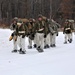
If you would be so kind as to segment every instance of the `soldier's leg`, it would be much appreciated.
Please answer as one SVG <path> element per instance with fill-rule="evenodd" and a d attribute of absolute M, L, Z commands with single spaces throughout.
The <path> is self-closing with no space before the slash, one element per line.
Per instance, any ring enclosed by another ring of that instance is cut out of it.
<path fill-rule="evenodd" d="M 70 37 L 71 41 L 73 41 L 73 34 L 72 32 Z"/>
<path fill-rule="evenodd" d="M 43 52 L 44 44 L 44 34 L 43 33 L 39 33 L 39 44 L 37 48 L 38 52 Z"/>
<path fill-rule="evenodd" d="M 46 40 L 47 48 L 49 48 L 50 42 L 50 32 L 47 36 Z"/>
<path fill-rule="evenodd" d="M 44 49 L 46 49 L 46 38 L 48 37 L 44 38 Z"/>
<path fill-rule="evenodd" d="M 37 33 L 37 48 L 38 52 L 43 52 L 43 49 L 42 49 L 44 45 L 43 46 L 44 42 L 44 35 L 43 33 L 43 37 L 41 33 Z M 43 39 L 43 44 L 42 42 Z"/>
<path fill-rule="evenodd" d="M 17 52 L 17 40 L 16 42 L 13 38 L 13 51 L 11 52 Z"/>
<path fill-rule="evenodd" d="M 26 51 L 25 48 L 25 38 L 21 38 L 22 50 L 25 51 Z"/>
<path fill-rule="evenodd" d="M 55 46 L 56 48 L 56 32 L 53 36 L 52 43 L 54 48 Z"/>
<path fill-rule="evenodd" d="M 45 39 L 45 48 L 49 48 L 50 42 L 50 35 L 49 33 Z"/>
<path fill-rule="evenodd" d="M 36 40 L 37 48 L 40 46 L 40 33 L 37 33 L 37 38 L 36 36 L 37 42 Z"/>
<path fill-rule="evenodd" d="M 40 47 L 43 51 L 44 47 L 44 34 L 43 32 L 40 36 L 40 41 L 39 39 L 40 43 Z"/>
<path fill-rule="evenodd" d="M 64 44 L 68 43 L 67 42 L 67 36 L 69 35 L 65 34 L 65 40 Z"/>
<path fill-rule="evenodd" d="M 51 34 L 50 34 L 50 44 L 51 48 L 53 43 L 52 42 L 53 35 Z"/>
<path fill-rule="evenodd" d="M 71 41 L 73 41 L 73 34 L 72 32 L 70 37 Z"/>
<path fill-rule="evenodd" d="M 28 36 L 29 46 L 28 44 L 28 49 L 31 49 L 32 47 L 32 41 Z"/>
<path fill-rule="evenodd" d="M 68 34 L 68 40 L 70 44 L 72 42 L 72 38 L 71 34 L 72 33 Z"/>
<path fill-rule="evenodd" d="M 37 46 L 37 34 L 36 32 L 33 42 L 34 40 L 34 48 L 38 47 Z"/>
<path fill-rule="evenodd" d="M 26 50 L 25 49 L 25 38 L 22 38 L 22 35 L 20 39 L 21 47 L 20 54 L 25 54 Z"/>
<path fill-rule="evenodd" d="M 20 49 L 22 49 L 21 40 L 21 36 L 18 36 L 17 39 L 17 43 Z"/>

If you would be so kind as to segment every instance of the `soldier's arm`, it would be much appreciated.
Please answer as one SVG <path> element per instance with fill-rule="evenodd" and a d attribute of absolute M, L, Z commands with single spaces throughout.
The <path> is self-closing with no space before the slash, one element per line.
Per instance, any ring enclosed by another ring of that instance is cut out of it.
<path fill-rule="evenodd" d="M 35 23 L 34 29 L 34 33 L 36 33 L 38 29 L 38 23 Z"/>
<path fill-rule="evenodd" d="M 63 35 L 65 32 L 66 26 L 64 26 L 63 31 Z"/>

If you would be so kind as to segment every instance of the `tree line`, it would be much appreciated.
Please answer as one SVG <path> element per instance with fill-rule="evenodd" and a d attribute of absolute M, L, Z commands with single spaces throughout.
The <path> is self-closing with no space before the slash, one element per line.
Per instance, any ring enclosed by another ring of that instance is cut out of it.
<path fill-rule="evenodd" d="M 9 24 L 12 19 L 12 18 L 16 17 L 23 18 L 37 18 L 37 15 L 40 14 L 41 14 L 49 18 L 51 17 L 52 18 L 57 19 L 55 20 L 60 21 L 61 20 L 61 16 L 60 15 L 62 14 L 58 14 L 59 9 L 60 11 L 61 4 L 63 0 L 0 0 L 0 22 L 3 21 L 1 22 L 5 22 Z"/>

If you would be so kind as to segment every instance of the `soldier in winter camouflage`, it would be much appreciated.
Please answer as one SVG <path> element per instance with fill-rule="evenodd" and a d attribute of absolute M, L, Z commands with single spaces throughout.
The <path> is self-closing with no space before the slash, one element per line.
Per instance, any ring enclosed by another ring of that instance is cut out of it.
<path fill-rule="evenodd" d="M 28 27 L 29 32 L 28 39 L 29 43 L 28 48 L 31 49 L 32 47 L 32 42 L 34 39 L 35 35 L 34 31 L 35 21 L 32 17 L 31 19 L 30 17 Z"/>
<path fill-rule="evenodd" d="M 72 24 L 67 20 L 66 22 L 65 20 L 65 26 L 64 27 L 63 34 L 65 34 L 65 40 L 64 44 L 67 44 L 67 42 L 71 43 L 72 41 L 72 30 L 74 30 L 74 28 Z"/>
<path fill-rule="evenodd" d="M 45 22 L 45 32 L 46 36 L 44 38 L 44 47 L 45 49 L 50 47 L 50 33 L 49 26 L 49 22 L 47 18 L 45 16 L 43 19 Z"/>
<path fill-rule="evenodd" d="M 20 48 L 19 53 L 21 54 L 25 54 L 26 50 L 25 49 L 25 37 L 28 33 L 28 29 L 25 23 L 21 21 L 18 21 L 16 29 L 17 39 L 18 44 Z"/>
<path fill-rule="evenodd" d="M 61 26 L 52 19 L 50 22 L 50 46 L 52 47 L 56 47 L 56 35 L 58 35 L 58 28 Z"/>
<path fill-rule="evenodd" d="M 10 37 L 9 40 L 10 42 L 13 38 L 13 51 L 11 52 L 17 52 L 17 39 L 16 32 L 17 22 L 18 18 L 14 18 L 12 24 L 10 25 L 10 29 L 14 31 L 13 32 Z"/>
<path fill-rule="evenodd" d="M 35 26 L 35 32 L 37 36 L 36 38 L 37 40 L 36 45 L 37 43 L 37 49 L 39 52 L 43 52 L 44 44 L 44 37 L 46 37 L 47 33 L 46 35 L 46 31 L 45 20 L 44 22 L 43 17 L 44 16 L 40 15 L 39 14 L 38 19 Z"/>

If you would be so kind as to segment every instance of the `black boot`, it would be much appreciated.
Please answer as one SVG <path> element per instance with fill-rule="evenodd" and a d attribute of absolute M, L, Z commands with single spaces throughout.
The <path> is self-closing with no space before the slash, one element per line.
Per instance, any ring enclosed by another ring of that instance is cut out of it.
<path fill-rule="evenodd" d="M 46 47 L 49 48 L 49 45 L 47 43 Z"/>
<path fill-rule="evenodd" d="M 22 47 L 19 51 L 19 54 L 26 54 L 25 51 L 22 51 Z"/>
<path fill-rule="evenodd" d="M 34 48 L 38 47 L 36 46 L 38 45 L 34 44 Z"/>
<path fill-rule="evenodd" d="M 70 38 L 69 43 L 72 43 L 72 39 L 71 40 Z"/>
<path fill-rule="evenodd" d="M 50 46 L 51 47 L 53 47 L 52 43 Z"/>
<path fill-rule="evenodd" d="M 56 47 L 55 43 L 54 45 L 53 43 L 53 47 Z"/>
<path fill-rule="evenodd" d="M 18 50 L 13 50 L 12 53 L 16 53 L 17 51 Z"/>
<path fill-rule="evenodd" d="M 20 52 L 22 51 L 22 48 L 19 49 L 21 50 L 17 50 Z"/>
<path fill-rule="evenodd" d="M 44 50 L 45 49 L 48 47 L 44 46 Z"/>

